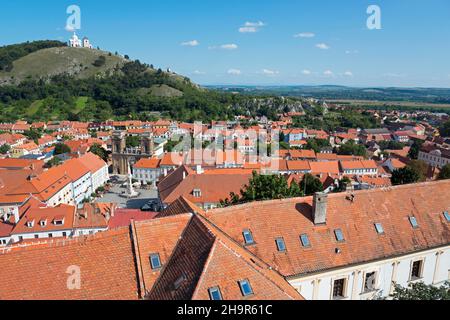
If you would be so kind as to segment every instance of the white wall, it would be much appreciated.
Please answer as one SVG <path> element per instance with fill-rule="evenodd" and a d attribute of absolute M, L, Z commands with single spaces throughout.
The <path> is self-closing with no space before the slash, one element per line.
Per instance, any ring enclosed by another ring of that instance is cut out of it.
<path fill-rule="evenodd" d="M 313 275 L 288 279 L 292 286 L 296 289 L 308 300 L 329 300 L 333 299 L 332 294 L 334 280 L 342 278 L 346 278 L 346 300 L 362 300 L 373 299 L 375 295 L 379 294 L 384 297 L 389 297 L 390 293 L 393 288 L 391 285 L 393 281 L 406 288 L 412 282 L 410 278 L 412 263 L 417 260 L 424 260 L 422 278 L 414 281 L 421 281 L 429 285 L 441 285 L 446 281 L 450 280 L 450 245 L 444 248 L 417 253 L 393 259 L 389 259 L 375 262 Z M 376 279 L 376 291 L 368 293 L 363 293 L 365 274 L 373 271 L 377 272 Z M 439 260 L 438 266 L 436 263 Z M 439 252 L 439 259 L 437 257 Z"/>

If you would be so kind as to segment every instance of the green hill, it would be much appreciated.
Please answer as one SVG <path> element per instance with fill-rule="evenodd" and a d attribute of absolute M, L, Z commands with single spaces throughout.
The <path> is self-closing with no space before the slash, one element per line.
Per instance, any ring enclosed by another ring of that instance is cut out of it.
<path fill-rule="evenodd" d="M 12 70 L 8 72 L 4 71 L 0 71 L 0 84 L 17 84 L 26 79 L 46 79 L 50 77 L 63 74 L 67 74 L 80 79 L 98 75 L 105 75 L 117 68 L 121 68 L 127 61 L 121 57 L 113 55 L 104 51 L 81 48 L 57 47 L 59 48 L 50 48 L 37 51 L 16 60 L 12 63 Z M 95 62 L 101 58 L 104 57 L 104 62 L 99 66 L 95 66 Z"/>
<path fill-rule="evenodd" d="M 202 88 L 195 84 L 188 78 L 172 72 L 167 72 L 136 60 L 132 61 L 111 53 L 98 50 L 79 48 L 70 48 L 57 41 L 40 41 L 0 47 L 0 122 L 12 122 L 17 120 L 36 121 L 62 120 L 87 121 L 104 121 L 112 119 L 129 119 L 152 120 L 155 114 L 182 121 L 204 121 L 234 119 L 234 115 L 263 115 L 274 119 L 277 113 L 291 109 L 291 105 L 298 105 L 298 101 L 294 103 L 288 100 L 272 99 L 262 100 L 235 94 Z"/>

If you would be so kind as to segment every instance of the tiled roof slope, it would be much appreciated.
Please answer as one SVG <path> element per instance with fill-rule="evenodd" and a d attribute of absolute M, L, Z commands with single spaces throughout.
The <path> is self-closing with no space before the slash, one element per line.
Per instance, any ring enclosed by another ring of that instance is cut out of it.
<path fill-rule="evenodd" d="M 194 217 L 190 221 L 183 233 L 182 237 L 177 245 L 173 254 L 169 261 L 148 297 L 151 300 L 190 300 L 195 290 L 197 283 L 201 276 L 207 259 L 213 246 L 215 241 L 214 237 L 201 222 L 199 219 Z"/>
<path fill-rule="evenodd" d="M 315 226 L 312 221 L 312 197 L 254 203 L 207 212 L 206 217 L 234 239 L 243 245 L 243 229 L 249 229 L 252 233 L 256 244 L 246 248 L 287 277 L 302 274 L 306 274 L 410 253 L 416 251 L 447 245 L 450 243 L 450 224 L 445 219 L 443 212 L 450 210 L 450 181 L 409 185 L 392 188 L 355 192 L 353 202 L 346 193 L 328 195 L 327 225 Z M 283 236 L 287 249 L 285 253 L 277 252 L 275 239 Z M 299 236 L 303 234 L 307 234 L 311 243 L 311 248 L 302 248 Z M 337 242 L 334 233 L 334 229 L 342 229 L 345 239 L 342 243 Z M 409 220 L 410 215 L 418 220 L 419 228 L 414 229 Z M 375 223 L 381 223 L 385 233 L 381 235 L 376 232 Z M 342 252 L 336 253 L 337 247 Z"/>
<path fill-rule="evenodd" d="M 57 242 L 41 246 L 37 246 L 0 251 L 0 268 L 3 274 L 0 287 L 0 300 L 117 300 L 138 299 L 138 291 L 132 245 L 128 228 L 116 231 L 97 235 L 88 239 L 81 239 L 77 241 Z M 66 273 L 70 266 L 79 266 L 81 273 L 81 290 L 68 290 L 67 283 L 70 274 Z"/>
<path fill-rule="evenodd" d="M 243 298 L 238 281 L 245 279 L 249 281 L 252 287 L 254 294 L 246 298 L 250 300 L 280 300 L 303 299 L 299 293 L 293 288 L 288 283 L 284 278 L 259 259 L 235 242 L 201 215 L 181 214 L 177 217 L 183 218 L 191 217 L 189 223 L 185 229 L 166 267 L 161 270 L 162 275 L 146 298 L 153 300 L 210 300 L 208 289 L 214 287 L 220 288 L 223 299 L 228 300 L 238 300 Z M 189 211 L 204 214 L 202 210 L 187 200 L 183 202 L 190 207 Z M 177 216 L 173 216 L 165 219 L 173 219 Z"/>
<path fill-rule="evenodd" d="M 135 222 L 133 226 L 136 239 L 136 252 L 139 256 L 141 263 L 140 267 L 143 279 L 143 295 L 148 294 L 161 274 L 160 269 L 156 270 L 152 270 L 149 259 L 151 254 L 159 254 L 162 265 L 166 265 L 169 261 L 178 242 L 184 230 L 193 216 L 187 214 L 161 219 L 155 219 L 150 221 L 140 222 Z"/>

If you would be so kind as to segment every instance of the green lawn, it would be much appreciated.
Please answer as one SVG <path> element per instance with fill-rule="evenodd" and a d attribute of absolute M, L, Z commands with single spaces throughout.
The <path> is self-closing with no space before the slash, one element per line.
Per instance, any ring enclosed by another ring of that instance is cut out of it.
<path fill-rule="evenodd" d="M 77 114 L 78 114 L 85 109 L 89 98 L 87 97 L 78 97 L 75 104 L 75 108 L 74 113 Z"/>

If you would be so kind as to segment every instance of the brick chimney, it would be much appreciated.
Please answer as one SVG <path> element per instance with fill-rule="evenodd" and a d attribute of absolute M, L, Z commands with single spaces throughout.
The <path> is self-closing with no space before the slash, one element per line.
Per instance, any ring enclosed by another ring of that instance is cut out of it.
<path fill-rule="evenodd" d="M 313 221 L 315 225 L 317 225 L 326 224 L 327 214 L 327 205 L 328 197 L 327 193 L 319 192 L 314 195 L 313 200 Z"/>

